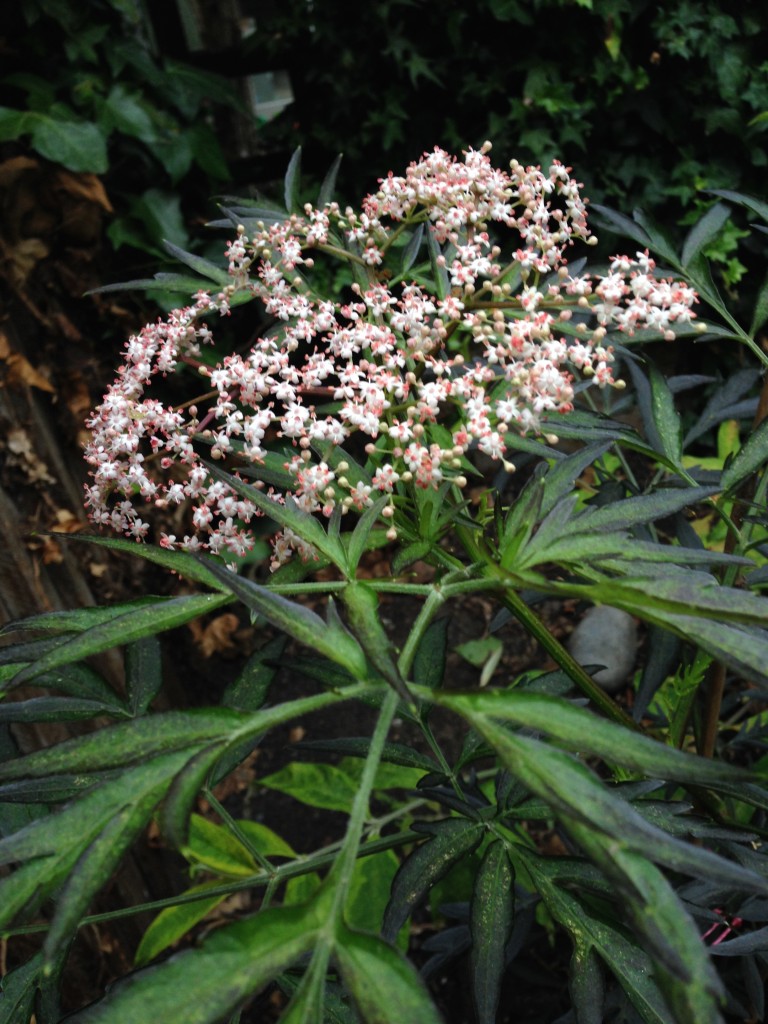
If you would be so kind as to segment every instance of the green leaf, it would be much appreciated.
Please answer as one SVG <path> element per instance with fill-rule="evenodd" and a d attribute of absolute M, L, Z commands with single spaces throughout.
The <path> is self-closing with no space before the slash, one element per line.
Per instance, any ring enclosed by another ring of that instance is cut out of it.
<path fill-rule="evenodd" d="M 143 969 L 118 982 L 100 1002 L 74 1014 L 70 1024 L 113 1024 L 117 1021 L 144 1021 L 150 1017 L 166 1024 L 218 1024 L 315 945 L 320 924 L 315 918 L 313 907 L 281 908 L 269 908 L 252 918 L 219 929 L 197 949 L 185 951 L 156 966 Z"/>
<path fill-rule="evenodd" d="M 380 932 L 386 907 L 388 902 L 392 883 L 399 866 L 398 858 L 393 850 L 384 850 L 379 853 L 358 858 L 354 867 L 345 905 L 345 921 L 350 927 L 375 934 Z"/>
<path fill-rule="evenodd" d="M 222 705 L 236 710 L 250 712 L 259 710 L 265 704 L 269 688 L 277 673 L 287 641 L 287 637 L 281 636 L 270 641 L 251 655 L 237 678 L 227 686 L 221 700 Z"/>
<path fill-rule="evenodd" d="M 287 497 L 284 504 L 274 500 L 260 490 L 221 470 L 213 464 L 206 462 L 205 464 L 214 478 L 224 481 L 235 491 L 254 504 L 270 518 L 282 527 L 290 529 L 306 542 L 330 559 L 337 567 L 345 571 L 347 559 L 346 553 L 339 539 L 331 537 L 314 517 L 300 509 L 291 498 Z"/>
<path fill-rule="evenodd" d="M 447 636 L 449 620 L 446 616 L 432 622 L 422 637 L 414 657 L 412 669 L 412 677 L 415 683 L 428 689 L 435 689 L 440 687 L 444 681 L 447 652 Z"/>
<path fill-rule="evenodd" d="M 393 882 L 390 902 L 387 908 L 382 929 L 383 937 L 392 941 L 414 909 L 426 896 L 432 886 L 448 873 L 451 867 L 476 849 L 483 837 L 484 827 L 482 823 L 464 818 L 449 818 L 418 828 L 430 837 L 428 841 L 418 846 L 402 864 Z"/>
<path fill-rule="evenodd" d="M 718 488 L 710 487 L 692 487 L 681 489 L 660 489 L 651 494 L 633 497 L 612 503 L 598 508 L 588 507 L 569 523 L 569 528 L 574 532 L 595 532 L 609 530 L 621 530 L 647 524 L 674 514 L 700 502 L 718 492 Z"/>
<path fill-rule="evenodd" d="M 526 736 L 512 734 L 485 716 L 464 713 L 475 728 L 495 749 L 505 766 L 537 796 L 549 803 L 556 815 L 564 814 L 608 836 L 614 843 L 673 869 L 723 882 L 727 880 L 748 891 L 768 891 L 768 884 L 751 872 L 706 850 L 680 841 L 645 821 L 636 810 L 602 784 L 587 767 L 570 755 Z"/>
<path fill-rule="evenodd" d="M 138 557 L 162 566 L 185 578 L 219 591 L 223 589 L 217 577 L 208 571 L 205 565 L 193 555 L 185 552 L 167 550 L 158 546 L 116 538 L 95 536 L 69 535 L 67 540 L 83 541 L 127 554 L 134 558 Z M 140 598 L 131 604 L 162 600 L 162 598 Z"/>
<path fill-rule="evenodd" d="M 753 338 L 768 319 L 768 275 L 767 275 L 758 293 L 749 332 L 750 336 Z"/>
<path fill-rule="evenodd" d="M 630 238 L 644 249 L 651 247 L 651 239 L 645 230 L 633 220 L 628 217 L 600 204 L 592 203 L 589 209 L 599 215 L 597 219 L 598 223 L 602 220 L 607 228 L 623 238 Z"/>
<path fill-rule="evenodd" d="M 144 607 L 163 602 L 164 598 L 149 596 L 107 607 L 94 607 L 44 613 L 23 619 L 10 621 L 0 628 L 0 634 L 20 631 L 39 631 L 54 634 L 79 633 L 108 621 L 116 617 Z"/>
<path fill-rule="evenodd" d="M 722 586 L 709 574 L 680 567 L 674 573 L 642 575 L 638 570 L 635 576 L 597 583 L 590 588 L 598 603 L 610 603 L 653 621 L 658 617 L 661 625 L 675 621 L 667 613 L 673 616 L 696 614 L 700 617 L 725 623 L 753 624 L 759 626 L 768 626 L 768 599 L 737 588 Z M 711 629 L 713 642 L 717 640 L 717 629 Z"/>
<path fill-rule="evenodd" d="M 209 279 L 219 286 L 226 286 L 232 282 L 228 271 L 206 259 L 195 254 L 186 251 L 170 241 L 164 240 L 162 245 L 168 253 L 180 262 L 194 270 L 202 276 Z"/>
<path fill-rule="evenodd" d="M 440 1017 L 416 971 L 401 955 L 388 944 L 373 936 L 339 929 L 335 956 L 345 984 L 366 1024 L 404 1024 L 410 1022 L 421 1024 L 440 1024 Z"/>
<path fill-rule="evenodd" d="M 450 280 L 445 265 L 437 261 L 441 256 L 440 248 L 436 239 L 432 228 L 429 225 L 426 230 L 427 246 L 434 280 L 436 296 L 440 299 L 444 299 L 450 292 Z"/>
<path fill-rule="evenodd" d="M 300 199 L 299 195 L 300 181 L 301 153 L 300 145 L 293 153 L 289 162 L 284 181 L 284 194 L 286 210 L 289 213 L 300 213 Z"/>
<path fill-rule="evenodd" d="M 159 778 L 156 784 L 144 794 L 138 789 L 130 805 L 123 808 L 106 823 L 98 835 L 77 860 L 56 897 L 56 910 L 44 942 L 45 973 L 50 974 L 57 959 L 66 952 L 81 918 L 87 910 L 96 892 L 107 883 L 125 852 L 146 824 L 165 788 L 166 781 L 161 772 L 156 772 Z"/>
<path fill-rule="evenodd" d="M 682 426 L 680 416 L 676 410 L 672 393 L 664 377 L 653 363 L 649 368 L 649 374 L 651 393 L 651 410 L 657 434 L 661 444 L 663 452 L 672 463 L 679 465 L 682 457 Z"/>
<path fill-rule="evenodd" d="M 221 894 L 207 898 L 164 908 L 155 918 L 146 930 L 136 951 L 134 961 L 135 967 L 142 967 L 187 934 L 194 926 L 202 920 L 217 906 L 226 899 L 226 895 Z M 186 896 L 201 893 L 215 887 L 220 887 L 221 882 L 218 878 L 186 890 L 182 895 Z"/>
<path fill-rule="evenodd" d="M 372 531 L 383 510 L 390 501 L 390 497 L 385 495 L 368 507 L 358 521 L 349 539 L 347 547 L 347 562 L 349 573 L 354 575 L 359 564 L 360 559 L 369 546 L 368 542 Z"/>
<path fill-rule="evenodd" d="M 218 874 L 233 877 L 249 877 L 260 869 L 252 855 L 243 844 L 226 828 L 196 814 L 190 816 L 188 838 L 183 851 L 185 855 L 192 863 L 201 865 Z"/>
<path fill-rule="evenodd" d="M 734 766 L 687 754 L 607 720 L 562 698 L 517 689 L 511 690 L 491 690 L 481 693 L 435 695 L 436 702 L 474 720 L 481 715 L 483 720 L 508 722 L 517 727 L 550 736 L 566 749 L 601 758 L 610 763 L 617 763 L 650 777 L 686 784 L 716 788 L 721 784 L 737 784 L 755 778 L 752 772 Z"/>
<path fill-rule="evenodd" d="M 13 722 L 41 722 L 74 721 L 92 718 L 102 715 L 126 717 L 129 712 L 115 702 L 106 703 L 85 699 L 54 697 L 40 697 L 18 702 L 0 703 L 0 723 Z"/>
<path fill-rule="evenodd" d="M 289 600 L 265 587 L 237 575 L 211 561 L 207 561 L 211 571 L 245 604 L 259 613 L 271 623 L 296 640 L 322 654 L 346 668 L 361 680 L 367 678 L 368 671 L 364 653 L 357 641 L 340 625 L 326 623 L 314 612 L 305 606 Z"/>
<path fill-rule="evenodd" d="M 156 637 L 151 635 L 140 639 L 128 645 L 125 654 L 126 687 L 129 707 L 135 717 L 146 713 L 150 704 L 159 691 L 162 684 L 162 670 L 160 645 Z"/>
<path fill-rule="evenodd" d="M 35 113 L 31 128 L 32 144 L 34 149 L 45 158 L 61 165 L 74 172 L 90 172 L 103 175 L 108 169 L 106 138 L 97 125 L 89 122 L 76 121 Z"/>
<path fill-rule="evenodd" d="M 187 843 L 190 825 L 190 816 L 198 795 L 209 776 L 214 765 L 218 760 L 226 744 L 226 739 L 221 740 L 197 752 L 177 775 L 170 788 L 162 810 L 160 824 L 161 830 L 172 846 L 181 849 Z"/>
<path fill-rule="evenodd" d="M 723 471 L 721 478 L 721 487 L 726 491 L 731 491 L 741 485 L 761 467 L 768 459 L 768 418 L 760 423 Z"/>
<path fill-rule="evenodd" d="M 111 873 L 111 849 L 119 850 L 122 835 L 130 838 L 147 819 L 176 771 L 182 766 L 188 755 L 185 751 L 175 751 L 134 767 L 90 790 L 63 809 L 36 820 L 19 831 L 0 840 L 0 863 L 20 862 L 13 874 L 0 879 L 0 927 L 6 927 L 17 915 L 33 913 L 60 884 L 72 878 L 69 900 L 64 895 L 59 906 L 66 929 L 88 903 L 90 898 Z M 114 819 L 118 819 L 105 838 L 101 835 Z"/>
<path fill-rule="evenodd" d="M 724 204 L 716 202 L 691 229 L 684 241 L 681 258 L 681 262 L 684 268 L 693 263 L 706 247 L 719 233 L 730 216 L 730 209 Z"/>
<path fill-rule="evenodd" d="M 434 772 L 439 767 L 436 761 L 400 743 L 385 743 L 382 750 L 382 762 L 408 768 L 414 768 L 424 772 Z M 370 737 L 342 737 L 337 739 L 302 741 L 301 748 L 305 750 L 314 750 L 345 754 L 354 757 L 367 758 L 370 747 Z M 415 780 L 410 780 L 403 784 L 410 786 Z"/>
<path fill-rule="evenodd" d="M 33 117 L 32 113 L 25 111 L 19 111 L 0 106 L 0 141 L 12 141 L 17 139 L 22 135 L 30 131 Z"/>
<path fill-rule="evenodd" d="M 762 219 L 768 223 L 768 203 L 760 199 L 741 193 L 732 190 L 722 189 L 709 189 L 708 191 L 714 194 L 745 207 L 750 210 Z"/>
<path fill-rule="evenodd" d="M 383 627 L 379 613 L 379 597 L 375 590 L 365 582 L 358 580 L 347 584 L 342 592 L 342 596 L 348 615 L 351 629 L 374 667 L 398 692 L 403 699 L 408 701 L 410 696 L 395 661 L 392 644 Z"/>
<path fill-rule="evenodd" d="M 410 566 L 429 555 L 433 548 L 432 542 L 428 540 L 423 540 L 412 543 L 397 551 L 391 562 L 391 572 L 394 577 L 399 576 Z"/>
<path fill-rule="evenodd" d="M 331 165 L 324 178 L 316 202 L 316 208 L 322 209 L 333 200 L 336 184 L 338 174 L 343 157 L 340 152 Z"/>
<path fill-rule="evenodd" d="M 566 821 L 566 826 L 576 840 L 615 885 L 638 932 L 642 936 L 656 962 L 660 986 L 672 1008 L 674 1020 L 684 1024 L 721 1024 L 720 1007 L 725 996 L 725 990 L 712 964 L 698 929 L 670 884 L 657 868 L 635 852 L 625 849 L 579 823 Z"/>
<path fill-rule="evenodd" d="M 423 241 L 425 227 L 423 223 L 418 225 L 413 232 L 407 245 L 403 251 L 401 264 L 399 272 L 401 276 L 406 274 L 413 265 L 420 249 Z"/>
<path fill-rule="evenodd" d="M 117 724 L 87 735 L 70 739 L 59 744 L 10 761 L 0 763 L 0 781 L 28 778 L 42 778 L 55 774 L 100 771 L 133 764 L 158 755 L 184 749 L 192 755 L 194 749 L 221 738 L 225 738 L 249 720 L 248 716 L 224 709 L 207 709 L 165 713 Z"/>
<path fill-rule="evenodd" d="M 15 685 L 29 681 L 52 669 L 169 629 L 174 628 L 228 603 L 232 599 L 226 594 L 192 595 L 168 599 L 164 602 L 136 609 L 92 627 L 73 639 L 59 646 L 20 671 L 14 681 Z"/>
<path fill-rule="evenodd" d="M 495 1024 L 505 963 L 505 949 L 513 918 L 513 872 L 505 844 L 497 839 L 488 846 L 477 874 L 470 910 L 470 929 L 472 938 L 471 965 L 473 984 L 472 988 L 478 1024 Z"/>
<path fill-rule="evenodd" d="M 541 517 L 547 516 L 562 499 L 572 494 L 574 482 L 581 476 L 585 469 L 604 455 L 612 446 L 612 441 L 603 441 L 586 445 L 577 452 L 555 462 L 548 469 L 543 479 L 543 495 L 540 512 Z"/>
<path fill-rule="evenodd" d="M 0 1024 L 28 1024 L 33 1015 L 42 966 L 42 954 L 38 953 L 25 964 L 6 973 L 0 980 Z"/>
<path fill-rule="evenodd" d="M 579 1024 L 604 1024 L 604 985 L 599 958 L 591 945 L 580 935 L 575 935 L 574 940 L 574 951 L 569 970 L 569 987 L 576 1018 Z"/>
<path fill-rule="evenodd" d="M 579 900 L 577 896 L 555 884 L 552 874 L 552 864 L 542 858 L 531 859 L 526 855 L 526 862 L 533 875 L 536 887 L 553 917 L 562 923 L 571 935 L 575 944 L 582 943 L 595 949 L 617 979 L 645 1024 L 670 1024 L 669 1009 L 653 977 L 653 965 L 649 956 L 621 930 L 616 928 L 596 915 L 594 908 Z M 594 1024 L 602 1024 L 602 1017 Z"/>
<path fill-rule="evenodd" d="M 305 763 L 293 761 L 279 771 L 259 780 L 259 785 L 285 793 L 310 806 L 349 813 L 358 789 L 357 780 L 341 769 L 332 765 Z"/>

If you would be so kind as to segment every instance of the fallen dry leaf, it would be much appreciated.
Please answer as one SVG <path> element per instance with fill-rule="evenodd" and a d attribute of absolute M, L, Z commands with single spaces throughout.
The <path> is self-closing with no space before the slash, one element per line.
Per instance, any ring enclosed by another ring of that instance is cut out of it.
<path fill-rule="evenodd" d="M 94 173 L 75 173 L 58 167 L 54 187 L 58 191 L 63 191 L 76 198 L 89 201 L 99 206 L 107 213 L 112 213 L 113 209 L 101 181 Z"/>
<path fill-rule="evenodd" d="M 239 619 L 232 613 L 224 613 L 211 621 L 207 626 L 203 627 L 196 621 L 190 624 L 194 639 L 204 657 L 209 657 L 216 653 L 228 652 L 235 650 L 234 634 L 238 631 L 240 624 Z"/>

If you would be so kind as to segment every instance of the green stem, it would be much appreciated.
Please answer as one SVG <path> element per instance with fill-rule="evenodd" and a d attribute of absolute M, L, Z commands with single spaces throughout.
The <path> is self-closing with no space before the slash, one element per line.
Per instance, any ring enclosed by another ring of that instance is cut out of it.
<path fill-rule="evenodd" d="M 239 826 L 237 822 L 229 813 L 207 786 L 203 792 L 205 798 L 233 835 L 248 851 L 260 867 L 269 874 L 274 875 L 275 867 L 265 858 Z"/>
<path fill-rule="evenodd" d="M 500 599 L 502 603 L 541 645 L 558 665 L 578 687 L 608 718 L 637 732 L 639 727 L 636 722 L 619 707 L 591 677 L 512 588 L 507 583 Z M 506 577 L 504 571 L 494 563 L 485 549 L 477 540 L 469 528 L 458 525 L 456 534 L 473 562 L 483 562 L 486 577 L 504 585 Z"/>
<path fill-rule="evenodd" d="M 84 917 L 79 923 L 79 927 L 91 924 L 98 924 L 138 914 L 157 912 L 169 907 L 188 904 L 220 896 L 225 897 L 237 892 L 270 885 L 273 880 L 265 873 L 259 873 L 246 878 L 230 882 L 195 893 L 186 893 L 117 910 Z M 336 860 L 340 844 L 335 843 L 309 856 L 273 868 L 275 884 L 283 883 L 292 878 L 328 867 Z M 424 837 L 411 829 L 367 842 L 358 849 L 358 857 L 366 857 L 393 848 L 410 844 Z M 0 931 L 0 939 L 7 939 L 13 936 L 48 932 L 50 924 L 36 924 Z"/>
<path fill-rule="evenodd" d="M 341 850 L 327 879 L 327 883 L 333 890 L 333 920 L 339 921 L 347 897 L 356 861 L 359 854 L 364 826 L 369 814 L 370 797 L 388 733 L 397 709 L 399 698 L 395 690 L 388 690 L 382 702 L 366 760 L 349 817 Z"/>

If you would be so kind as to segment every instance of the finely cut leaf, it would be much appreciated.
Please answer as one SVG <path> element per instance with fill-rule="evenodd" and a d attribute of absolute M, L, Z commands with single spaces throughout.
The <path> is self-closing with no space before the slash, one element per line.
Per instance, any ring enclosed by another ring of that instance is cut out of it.
<path fill-rule="evenodd" d="M 768 459 L 768 419 L 764 419 L 757 427 L 724 470 L 721 477 L 721 486 L 726 491 L 730 491 L 743 483 L 761 467 Z"/>
<path fill-rule="evenodd" d="M 148 596 L 111 606 L 49 612 L 18 620 L 13 620 L 0 627 L 0 635 L 11 632 L 38 631 L 54 634 L 79 633 L 117 617 L 148 606 L 162 603 L 165 599 L 161 597 Z"/>
<path fill-rule="evenodd" d="M 675 870 L 710 878 L 722 883 L 727 881 L 747 891 L 768 893 L 768 883 L 753 873 L 704 849 L 682 842 L 647 822 L 632 806 L 609 790 L 587 767 L 570 755 L 532 738 L 510 733 L 484 715 L 464 714 L 472 725 L 495 749 L 507 768 L 523 781 L 532 792 L 551 805 L 556 815 L 565 815 L 607 836 L 619 847 L 638 853 Z"/>
<path fill-rule="evenodd" d="M 754 338 L 756 334 L 764 324 L 768 318 L 768 274 L 761 287 L 756 300 L 753 316 L 749 332 L 750 336 Z"/>
<path fill-rule="evenodd" d="M 649 369 L 649 377 L 651 393 L 650 398 L 651 410 L 656 429 L 657 435 L 661 443 L 663 452 L 674 464 L 679 464 L 682 457 L 682 428 L 681 419 L 675 407 L 673 395 L 664 377 L 653 363 Z"/>
<path fill-rule="evenodd" d="M 146 824 L 166 785 L 166 780 L 161 777 L 158 784 L 115 815 L 81 855 L 57 895 L 55 913 L 47 933 L 44 946 L 45 973 L 50 974 L 56 960 L 66 952 L 81 918 L 87 910 L 96 892 L 107 883 L 126 850 Z"/>
<path fill-rule="evenodd" d="M 445 265 L 437 261 L 441 255 L 440 248 L 432 228 L 428 226 L 426 232 L 427 246 L 435 284 L 435 289 L 437 297 L 442 300 L 450 293 L 450 280 Z"/>
<path fill-rule="evenodd" d="M 481 841 L 484 831 L 484 824 L 464 818 L 450 818 L 428 825 L 422 825 L 418 830 L 429 834 L 429 840 L 416 848 L 402 864 L 393 882 L 390 902 L 387 908 L 382 929 L 382 936 L 392 942 L 414 909 L 426 896 L 430 888 L 446 874 L 454 864 L 475 850 Z"/>
<path fill-rule="evenodd" d="M 42 954 L 38 953 L 24 965 L 8 972 L 0 980 L 0 1024 L 26 1024 L 32 1017 L 42 966 Z"/>
<path fill-rule="evenodd" d="M 114 1024 L 118 1021 L 145 1021 L 151 1007 L 151 1018 L 167 1024 L 220 1024 L 244 1002 L 315 946 L 320 923 L 315 920 L 312 907 L 282 908 L 270 908 L 252 918 L 219 929 L 198 949 L 184 951 L 161 964 L 135 973 L 118 982 L 101 1001 L 75 1014 L 69 1024 Z"/>
<path fill-rule="evenodd" d="M 162 671 L 160 643 L 154 635 L 142 638 L 127 646 L 125 654 L 126 685 L 129 706 L 133 715 L 138 716 L 146 713 L 151 702 L 159 691 L 162 684 Z"/>
<path fill-rule="evenodd" d="M 287 498 L 284 504 L 274 500 L 260 490 L 225 472 L 210 462 L 204 462 L 212 476 L 225 482 L 243 497 L 255 504 L 259 509 L 281 526 L 290 529 L 318 551 L 323 554 L 342 570 L 346 569 L 346 554 L 339 540 L 330 537 L 314 517 L 300 509 L 292 499 Z M 211 565 L 210 561 L 199 564 Z"/>
<path fill-rule="evenodd" d="M 314 612 L 305 606 L 289 600 L 265 587 L 237 575 L 211 561 L 210 569 L 242 602 L 262 615 L 271 623 L 293 638 L 343 666 L 360 679 L 367 678 L 367 666 L 364 652 L 353 636 L 342 627 L 326 623 Z"/>
<path fill-rule="evenodd" d="M 484 719 L 510 722 L 517 727 L 545 734 L 567 749 L 615 763 L 653 778 L 715 788 L 721 785 L 734 785 L 755 778 L 752 772 L 734 766 L 687 754 L 607 720 L 562 698 L 518 689 L 498 690 L 470 694 L 435 694 L 435 701 L 463 715 L 482 715 Z"/>
<path fill-rule="evenodd" d="M 222 739 L 206 747 L 192 757 L 174 779 L 167 796 L 161 813 L 160 824 L 161 830 L 171 845 L 178 849 L 182 848 L 188 840 L 190 815 L 201 789 L 226 745 L 226 739 Z"/>
<path fill-rule="evenodd" d="M 139 608 L 90 628 L 73 639 L 59 646 L 20 671 L 14 680 L 14 685 L 29 681 L 48 671 L 124 644 L 176 627 L 228 603 L 232 599 L 226 594 L 205 594 L 171 598 L 161 603 Z"/>
<path fill-rule="evenodd" d="M 703 250 L 718 234 L 730 216 L 730 209 L 724 204 L 716 202 L 691 229 L 686 238 L 682 249 L 681 262 L 685 268 L 701 254 Z"/>
<path fill-rule="evenodd" d="M 316 203 L 317 209 L 323 209 L 326 205 L 332 201 L 336 186 L 336 182 L 341 163 L 343 158 L 343 154 L 339 153 L 331 165 L 323 180 Z"/>
<path fill-rule="evenodd" d="M 645 951 L 629 939 L 625 931 L 618 931 L 596 916 L 593 909 L 579 901 L 575 894 L 556 884 L 552 873 L 553 863 L 537 857 L 536 859 L 526 858 L 529 869 L 533 872 L 536 888 L 540 892 L 549 912 L 570 932 L 575 942 L 587 943 L 595 949 L 617 979 L 645 1024 L 670 1024 L 669 1010 L 653 977 L 652 963 Z"/>
<path fill-rule="evenodd" d="M 719 1008 L 726 992 L 714 968 L 696 926 L 672 887 L 660 871 L 644 857 L 622 847 L 579 823 L 565 820 L 566 827 L 617 888 L 639 934 L 643 936 L 656 962 L 661 987 L 673 1011 L 673 1019 L 681 1024 L 723 1024 Z"/>
<path fill-rule="evenodd" d="M 284 181 L 284 195 L 286 210 L 289 213 L 299 213 L 299 198 L 301 155 L 301 148 L 299 145 L 293 153 L 289 162 Z"/>
<path fill-rule="evenodd" d="M 191 757 L 196 748 L 229 736 L 249 721 L 250 716 L 225 709 L 207 709 L 164 713 L 115 725 L 84 736 L 70 739 L 59 744 L 10 761 L 0 763 L 0 781 L 28 778 L 42 778 L 62 773 L 75 773 L 105 770 L 138 763 L 161 754 L 186 749 Z"/>
<path fill-rule="evenodd" d="M 183 577 L 218 590 L 222 589 L 218 581 L 194 555 L 179 551 L 172 551 L 153 545 L 118 538 L 78 535 L 69 535 L 66 540 L 83 541 L 138 557 L 162 566 Z M 142 598 L 140 602 L 163 600 L 162 598 Z"/>
<path fill-rule="evenodd" d="M 220 286 L 228 286 L 231 281 L 228 271 L 204 258 L 184 250 L 167 240 L 163 240 L 163 247 L 169 254 L 195 271 Z"/>

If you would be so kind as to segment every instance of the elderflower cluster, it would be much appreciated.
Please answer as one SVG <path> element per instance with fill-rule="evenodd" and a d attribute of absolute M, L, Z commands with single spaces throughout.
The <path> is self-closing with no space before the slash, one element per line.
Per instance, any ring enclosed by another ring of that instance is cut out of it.
<path fill-rule="evenodd" d="M 603 343 L 609 325 L 628 331 L 650 326 L 670 335 L 674 325 L 691 321 L 696 295 L 683 284 L 656 279 L 648 254 L 615 257 L 607 277 L 569 276 L 565 254 L 576 238 L 590 242 L 585 204 L 568 169 L 556 161 L 546 170 L 512 162 L 508 172 L 491 165 L 488 144 L 458 159 L 437 148 L 412 164 L 402 178 L 390 174 L 357 211 L 330 203 L 247 233 L 241 226 L 227 249 L 230 284 L 218 293 L 200 291 L 190 304 L 129 338 L 117 378 L 87 423 L 93 436 L 85 451 L 92 479 L 85 498 L 92 521 L 141 540 L 150 532 L 144 509 L 177 510 L 188 531 L 179 536 L 160 531 L 160 545 L 241 556 L 252 546 L 256 507 L 207 471 L 204 458 L 220 459 L 255 476 L 276 444 L 289 452 L 282 465 L 291 486 L 267 491 L 279 502 L 289 493 L 302 509 L 329 517 L 336 507 L 361 510 L 381 496 L 390 496 L 382 516 L 390 525 L 410 487 L 466 486 L 465 460 L 475 450 L 504 461 L 508 431 L 539 433 L 546 414 L 572 410 L 575 370 L 598 386 L 614 385 L 612 349 Z M 213 368 L 198 357 L 213 340 L 208 320 L 230 313 L 234 297 L 259 301 L 273 324 L 247 351 L 226 355 Z M 209 393 L 197 403 L 171 409 L 149 393 L 156 382 L 181 364 L 197 369 Z M 355 272 L 355 282 L 341 296 L 325 294 L 314 266 L 316 258 L 345 260 Z M 314 553 L 288 529 L 274 538 L 274 568 L 298 553 L 307 559 Z M 368 458 L 365 468 L 350 474 L 348 463 L 329 458 L 334 447 L 354 444 L 353 435 L 361 435 Z M 594 329 L 577 315 L 592 312 Z"/>

